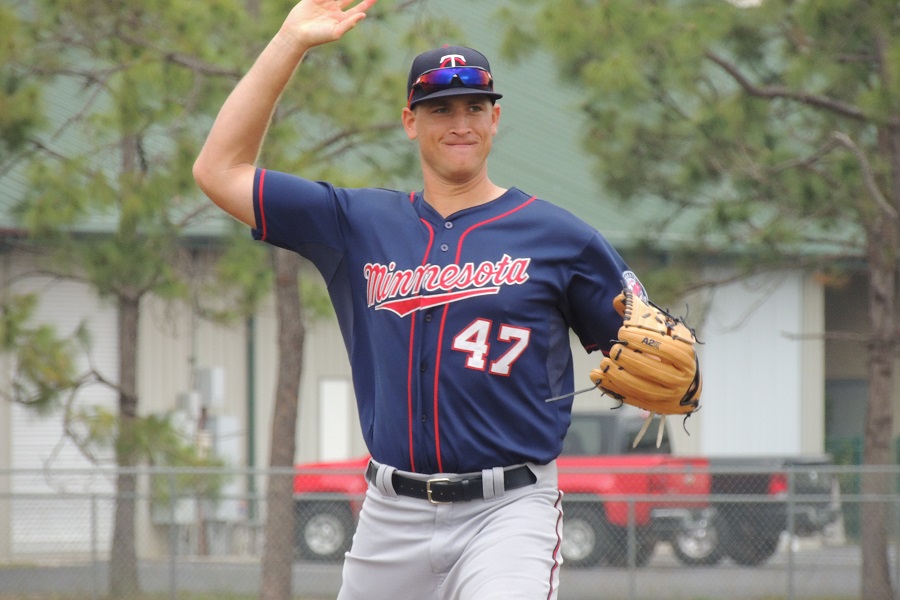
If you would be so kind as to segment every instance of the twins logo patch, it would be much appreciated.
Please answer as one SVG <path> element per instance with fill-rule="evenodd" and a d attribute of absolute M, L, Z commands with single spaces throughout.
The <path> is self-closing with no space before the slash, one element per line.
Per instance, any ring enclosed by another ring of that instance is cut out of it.
<path fill-rule="evenodd" d="M 641 298 L 644 302 L 648 302 L 648 297 L 643 286 L 634 272 L 629 270 L 622 273 L 624 288 L 630 290 L 635 295 Z"/>

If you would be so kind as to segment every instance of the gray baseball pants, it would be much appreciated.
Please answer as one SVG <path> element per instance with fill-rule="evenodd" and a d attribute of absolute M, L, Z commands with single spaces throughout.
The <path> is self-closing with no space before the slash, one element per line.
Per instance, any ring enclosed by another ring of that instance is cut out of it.
<path fill-rule="evenodd" d="M 513 490 L 503 489 L 502 469 L 483 470 L 485 499 L 434 505 L 427 500 L 397 495 L 391 481 L 392 467 L 377 464 L 377 474 L 367 491 L 350 551 L 346 554 L 339 600 L 488 600 L 501 599 L 556 600 L 558 592 L 562 527 L 562 493 L 558 490 L 556 462 L 545 465 L 528 464 L 537 477 L 537 483 Z M 407 477 L 428 479 L 447 475 L 425 476 L 402 472 Z"/>

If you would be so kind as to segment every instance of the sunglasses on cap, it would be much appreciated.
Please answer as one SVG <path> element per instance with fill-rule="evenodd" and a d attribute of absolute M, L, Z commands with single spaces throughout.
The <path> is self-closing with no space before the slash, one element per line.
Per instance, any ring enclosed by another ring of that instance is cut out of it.
<path fill-rule="evenodd" d="M 452 87 L 457 78 L 460 86 L 489 91 L 493 91 L 493 80 L 491 74 L 486 70 L 480 67 L 446 67 L 432 69 L 421 74 L 411 86 L 410 101 L 416 90 L 422 90 L 426 95 Z"/>

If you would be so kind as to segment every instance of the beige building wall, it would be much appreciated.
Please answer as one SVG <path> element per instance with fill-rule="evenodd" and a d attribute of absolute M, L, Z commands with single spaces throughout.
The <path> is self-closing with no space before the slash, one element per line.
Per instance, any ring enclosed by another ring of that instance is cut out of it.
<path fill-rule="evenodd" d="M 813 278 L 806 274 L 797 274 L 801 278 L 800 285 L 801 321 L 795 338 L 799 344 L 800 360 L 800 448 L 803 453 L 825 452 L 825 332 L 824 293 L 823 286 Z"/>
<path fill-rule="evenodd" d="M 198 391 L 197 373 L 206 370 L 220 370 L 222 375 L 223 402 L 207 409 L 208 417 L 226 416 L 237 418 L 241 425 L 241 452 L 235 464 L 247 465 L 247 440 L 254 439 L 256 466 L 268 465 L 270 450 L 269 438 L 271 429 L 278 361 L 277 350 L 277 323 L 274 299 L 270 295 L 259 309 L 251 324 L 244 320 L 227 324 L 215 323 L 201 317 L 185 302 L 148 298 L 142 308 L 139 385 L 144 412 L 163 412 L 196 405 L 197 400 L 186 402 L 191 391 Z M 332 316 L 313 320 L 307 324 L 297 424 L 297 460 L 303 462 L 319 460 L 320 437 L 330 435 L 330 431 L 320 431 L 320 393 L 323 381 L 344 381 L 350 389 L 350 369 L 336 320 Z M 353 405 L 353 422 L 347 430 L 357 435 L 349 442 L 348 455 L 365 453 Z M 246 430 L 251 403 L 254 408 L 254 432 Z M 314 272 L 304 276 L 319 278 Z M 349 402 L 354 402 L 351 388 Z"/>

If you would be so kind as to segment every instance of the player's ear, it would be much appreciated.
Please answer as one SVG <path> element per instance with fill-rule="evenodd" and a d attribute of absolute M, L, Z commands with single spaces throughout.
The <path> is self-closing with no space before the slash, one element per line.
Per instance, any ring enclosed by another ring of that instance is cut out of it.
<path fill-rule="evenodd" d="M 500 103 L 494 102 L 492 106 L 492 135 L 496 135 L 498 132 L 498 127 L 500 116 L 501 110 Z"/>
<path fill-rule="evenodd" d="M 401 118 L 404 129 L 407 135 L 409 140 L 416 140 L 417 134 L 415 123 L 416 116 L 415 111 L 405 106 L 403 109 Z"/>

